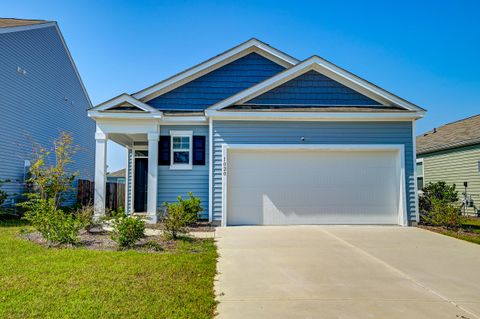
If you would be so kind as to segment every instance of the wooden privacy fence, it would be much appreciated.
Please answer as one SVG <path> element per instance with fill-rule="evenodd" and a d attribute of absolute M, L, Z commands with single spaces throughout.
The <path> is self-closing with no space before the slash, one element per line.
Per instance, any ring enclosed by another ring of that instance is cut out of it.
<path fill-rule="evenodd" d="M 124 208 L 125 204 L 125 184 L 120 183 L 116 183 L 106 182 L 106 209 L 112 210 L 116 210 L 121 207 Z M 92 205 L 94 201 L 94 182 L 92 181 L 79 179 L 77 187 L 77 203 L 81 205 Z"/>

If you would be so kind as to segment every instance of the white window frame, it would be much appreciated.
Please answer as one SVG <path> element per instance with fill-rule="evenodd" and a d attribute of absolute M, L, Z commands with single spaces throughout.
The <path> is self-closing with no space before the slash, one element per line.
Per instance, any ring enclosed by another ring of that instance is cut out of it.
<path fill-rule="evenodd" d="M 423 191 L 420 189 L 418 189 L 418 179 L 421 178 L 423 179 L 422 185 L 425 186 L 425 179 L 424 174 L 425 176 L 425 171 L 424 158 L 417 158 L 416 160 L 415 171 L 417 187 L 417 192 L 421 193 Z M 420 176 L 417 169 L 417 165 L 418 163 L 422 163 L 422 173 Z"/>
<path fill-rule="evenodd" d="M 192 149 L 193 135 L 193 131 L 183 131 L 171 130 L 170 133 L 170 169 L 175 170 L 191 170 L 193 167 Z M 187 164 L 175 164 L 174 161 L 174 152 L 177 151 L 188 151 L 186 150 L 174 150 L 173 145 L 174 145 L 173 141 L 174 137 L 188 137 L 189 139 L 189 150 L 188 148 L 189 156 L 189 163 Z"/>

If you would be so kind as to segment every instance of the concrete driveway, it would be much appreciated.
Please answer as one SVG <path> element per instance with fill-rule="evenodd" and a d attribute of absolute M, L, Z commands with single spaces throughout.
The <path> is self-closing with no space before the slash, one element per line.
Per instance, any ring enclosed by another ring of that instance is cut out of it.
<path fill-rule="evenodd" d="M 416 228 L 369 226 L 263 226 L 259 227 L 237 227 L 219 228 L 216 233 L 220 255 L 216 285 L 216 292 L 220 303 L 218 307 L 219 318 L 451 318 L 480 318 L 480 246 Z"/>

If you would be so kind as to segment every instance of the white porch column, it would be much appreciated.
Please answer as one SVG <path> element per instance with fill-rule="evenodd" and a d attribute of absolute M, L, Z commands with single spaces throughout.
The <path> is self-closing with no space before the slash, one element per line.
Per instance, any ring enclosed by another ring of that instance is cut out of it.
<path fill-rule="evenodd" d="M 101 132 L 96 132 L 95 137 L 96 142 L 95 155 L 95 175 L 94 208 L 94 217 L 99 218 L 105 214 L 106 194 L 106 177 L 107 161 L 106 163 L 107 155 L 107 135 Z"/>
<path fill-rule="evenodd" d="M 159 133 L 148 133 L 148 181 L 147 204 L 147 209 L 148 217 L 151 223 L 157 223 L 157 206 L 158 168 L 158 151 Z"/>

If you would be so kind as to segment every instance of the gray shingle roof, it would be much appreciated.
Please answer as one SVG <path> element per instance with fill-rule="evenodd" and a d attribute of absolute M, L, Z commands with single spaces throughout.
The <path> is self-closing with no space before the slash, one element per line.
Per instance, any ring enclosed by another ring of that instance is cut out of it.
<path fill-rule="evenodd" d="M 107 173 L 107 177 L 125 177 L 126 175 L 126 169 L 120 169 L 120 170 L 109 173 Z"/>
<path fill-rule="evenodd" d="M 476 115 L 471 117 L 444 125 L 438 128 L 436 128 L 421 135 L 417 136 L 416 140 L 417 144 L 417 154 L 421 154 L 454 148 L 464 146 L 480 144 L 480 115 Z"/>
<path fill-rule="evenodd" d="M 41 24 L 50 22 L 52 21 L 42 20 L 27 19 L 7 18 L 0 18 L 0 28 L 4 28 L 22 26 L 27 26 L 37 24 Z"/>

